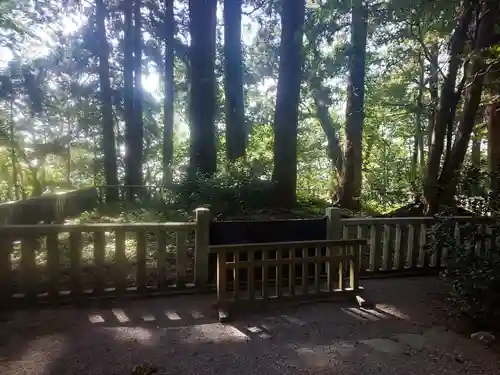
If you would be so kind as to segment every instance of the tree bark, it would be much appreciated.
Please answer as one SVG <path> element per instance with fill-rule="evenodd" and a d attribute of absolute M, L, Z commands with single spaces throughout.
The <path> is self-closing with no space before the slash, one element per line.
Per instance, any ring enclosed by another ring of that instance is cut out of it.
<path fill-rule="evenodd" d="M 225 67 L 224 76 L 226 115 L 226 142 L 227 156 L 229 160 L 234 160 L 245 155 L 247 135 L 244 110 L 243 71 L 243 66 L 241 44 L 242 1 L 243 0 L 224 0 L 224 49 Z"/>
<path fill-rule="evenodd" d="M 500 208 L 500 102 L 498 101 L 488 105 L 487 110 L 488 143 L 488 170 L 490 177 L 490 187 L 492 202 L 492 206 L 497 213 Z"/>
<path fill-rule="evenodd" d="M 364 116 L 364 91 L 367 30 L 367 10 L 363 0 L 354 0 L 352 8 L 351 42 L 352 48 L 349 59 L 349 78 L 347 99 L 346 120 L 346 134 L 344 148 L 344 161 L 342 177 L 339 192 L 339 202 L 341 207 L 355 211 L 360 211 L 360 202 L 362 179 L 362 140 Z"/>
<path fill-rule="evenodd" d="M 470 139 L 475 123 L 476 115 L 481 99 L 487 67 L 485 61 L 495 26 L 496 18 L 498 14 L 496 0 L 484 0 L 481 9 L 481 21 L 478 27 L 477 38 L 472 59 L 471 72 L 471 80 L 465 98 L 464 109 L 453 146 L 450 152 L 450 156 L 446 158 L 438 182 L 439 189 L 436 193 L 437 198 L 433 205 L 430 206 L 432 212 L 437 210 L 441 204 L 449 204 L 449 200 L 453 198 L 456 188 L 456 177 L 464 160 Z"/>
<path fill-rule="evenodd" d="M 429 77 L 430 95 L 430 112 L 428 121 L 427 138 L 427 149 L 430 154 L 431 147 L 432 143 L 432 139 L 434 124 L 436 120 L 437 110 L 439 99 L 439 66 L 438 62 L 439 54 L 439 47 L 437 43 L 432 43 L 429 49 L 430 59 L 430 73 Z"/>
<path fill-rule="evenodd" d="M 124 20 L 124 59 L 123 63 L 124 73 L 124 102 L 125 124 L 125 144 L 126 148 L 125 153 L 125 185 L 134 185 L 134 171 L 135 167 L 134 152 L 134 144 L 135 140 L 134 129 L 135 124 L 134 113 L 134 71 L 133 55 L 134 43 L 133 14 L 133 0 L 123 0 Z"/>
<path fill-rule="evenodd" d="M 216 18 L 217 0 L 189 0 L 190 29 L 191 41 L 190 57 L 191 65 L 190 105 L 191 125 L 190 166 L 191 176 L 193 173 L 210 176 L 216 172 L 216 135 L 215 131 L 216 97 L 215 62 L 216 38 Z"/>
<path fill-rule="evenodd" d="M 412 185 L 415 201 L 419 200 L 421 195 L 420 186 L 418 185 L 419 175 L 423 172 L 424 164 L 424 141 L 422 125 L 423 105 L 423 98 L 425 69 L 423 56 L 420 53 L 418 57 L 419 67 L 419 82 L 415 117 L 416 121 L 415 122 L 414 149 L 411 172 L 412 174 Z"/>
<path fill-rule="evenodd" d="M 174 0 L 165 0 L 165 51 L 164 102 L 164 121 L 163 144 L 163 181 L 166 186 L 171 184 L 172 180 L 173 143 L 174 113 L 174 97 L 175 93 L 174 80 L 174 9 Z"/>
<path fill-rule="evenodd" d="M 142 185 L 142 170 L 143 148 L 143 125 L 142 116 L 143 112 L 142 107 L 143 94 L 142 81 L 142 46 L 143 42 L 142 33 L 142 19 L 141 12 L 142 4 L 141 0 L 135 0 L 134 5 L 134 83 L 134 116 L 135 121 L 134 126 L 133 152 L 132 157 L 133 162 L 131 166 L 131 185 Z"/>
<path fill-rule="evenodd" d="M 455 88 L 458 71 L 462 63 L 462 56 L 467 39 L 467 32 L 472 18 L 474 7 L 473 1 L 469 0 L 462 0 L 462 11 L 452 36 L 450 46 L 450 61 L 448 67 L 448 72 L 443 83 L 440 97 L 439 106 L 436 114 L 426 173 L 424 184 L 424 195 L 426 203 L 426 210 L 428 214 L 433 214 L 437 212 L 439 204 L 438 199 L 440 189 L 438 183 L 441 160 L 444 148 L 444 141 L 448 125 L 453 119 L 455 99 Z"/>
<path fill-rule="evenodd" d="M 99 45 L 99 71 L 100 93 L 103 133 L 102 144 L 104 156 L 104 172 L 106 185 L 118 186 L 116 155 L 115 136 L 113 119 L 112 94 L 110 83 L 109 64 L 109 46 L 107 41 L 105 23 L 107 10 L 103 0 L 96 0 L 96 35 Z M 116 189 L 108 189 L 107 200 L 116 200 L 117 194 Z"/>
<path fill-rule="evenodd" d="M 336 127 L 331 118 L 327 107 L 325 103 L 326 101 L 323 97 L 327 95 L 325 91 L 321 86 L 315 90 L 314 99 L 316 108 L 316 112 L 318 119 L 327 139 L 328 155 L 332 162 L 333 167 L 336 169 L 339 175 L 342 173 L 343 157 L 339 139 L 337 134 Z"/>
<path fill-rule="evenodd" d="M 273 179 L 276 189 L 276 203 L 281 206 L 289 208 L 296 204 L 297 168 L 297 143 L 298 111 L 303 62 L 302 45 L 303 28 L 305 16 L 305 0 L 296 0 L 292 1 L 284 0 L 281 4 L 281 23 L 282 27 L 280 47 L 279 73 L 277 91 L 274 125 L 275 130 L 274 147 L 274 162 Z"/>

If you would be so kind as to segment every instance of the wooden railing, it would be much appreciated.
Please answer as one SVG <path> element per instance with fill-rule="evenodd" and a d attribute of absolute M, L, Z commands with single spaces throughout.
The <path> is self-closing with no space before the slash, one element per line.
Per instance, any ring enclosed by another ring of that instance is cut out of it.
<path fill-rule="evenodd" d="M 158 201 L 166 203 L 172 203 L 174 199 L 172 189 L 164 186 L 126 185 L 118 185 L 114 186 L 110 185 L 105 185 L 101 186 L 97 186 L 98 196 L 98 201 L 102 204 L 110 201 L 110 197 L 114 197 L 119 201 L 147 200 Z"/>
<path fill-rule="evenodd" d="M 117 297 L 128 294 L 161 294 L 207 285 L 209 210 L 199 209 L 196 213 L 196 222 L 117 224 L 119 223 L 67 225 L 0 226 L 0 300 L 3 307 L 49 301 L 53 302 L 78 301 L 91 297 Z"/>
<path fill-rule="evenodd" d="M 359 258 L 362 246 L 367 242 L 363 240 L 325 240 L 321 241 L 284 242 L 272 243 L 209 246 L 210 252 L 217 254 L 217 302 L 220 308 L 229 309 L 243 305 L 252 304 L 257 301 L 268 301 L 274 299 L 305 299 L 321 297 L 333 294 L 345 294 L 351 292 L 357 292 L 359 288 Z M 349 273 L 345 274 L 345 265 L 348 266 Z"/>
<path fill-rule="evenodd" d="M 355 238 L 367 240 L 369 246 L 361 258 L 361 272 L 365 275 L 377 273 L 404 272 L 411 271 L 418 273 L 422 273 L 439 269 L 446 264 L 448 248 L 444 247 L 438 247 L 431 250 L 429 246 L 431 239 L 432 227 L 440 221 L 431 217 L 405 217 L 401 218 L 358 218 L 340 219 L 336 228 L 341 228 L 333 233 L 337 238 L 350 239 Z M 453 217 L 448 219 L 450 235 L 455 237 L 458 243 L 465 240 L 476 241 L 474 245 L 478 252 L 493 251 L 495 246 L 494 241 L 488 240 L 488 235 L 493 235 L 493 217 L 463 217 Z M 474 230 L 485 235 L 475 237 L 465 233 L 464 223 L 474 224 Z"/>
<path fill-rule="evenodd" d="M 42 223 L 62 222 L 65 218 L 75 216 L 85 211 L 93 209 L 97 204 L 97 190 L 92 187 L 72 191 L 53 194 L 30 198 L 25 200 L 5 203 L 0 204 L 0 225 L 25 225 Z"/>

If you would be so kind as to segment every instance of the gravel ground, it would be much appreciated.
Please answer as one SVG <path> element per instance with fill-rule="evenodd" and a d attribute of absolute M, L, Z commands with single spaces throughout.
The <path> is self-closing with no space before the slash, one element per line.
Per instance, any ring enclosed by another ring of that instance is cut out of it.
<path fill-rule="evenodd" d="M 237 317 L 234 323 L 223 325 L 218 323 L 211 308 L 213 296 L 192 296 L 129 302 L 122 306 L 80 310 L 69 308 L 62 309 L 16 312 L 9 321 L 0 323 L 0 375 L 57 375 L 132 374 L 134 367 L 142 364 L 151 368 L 158 374 L 271 374 L 275 375 L 290 374 L 372 374 L 423 375 L 500 374 L 499 359 L 493 353 L 474 342 L 442 328 L 441 314 L 430 301 L 430 294 L 441 293 L 440 284 L 435 278 L 373 280 L 364 283 L 367 295 L 376 302 L 375 310 L 364 310 L 347 303 L 329 303 L 305 305 L 295 308 Z"/>

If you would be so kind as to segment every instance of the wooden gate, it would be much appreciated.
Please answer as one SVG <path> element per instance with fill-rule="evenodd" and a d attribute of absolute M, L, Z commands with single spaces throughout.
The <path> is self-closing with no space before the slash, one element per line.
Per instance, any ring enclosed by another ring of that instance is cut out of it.
<path fill-rule="evenodd" d="M 217 254 L 217 302 L 220 320 L 227 320 L 231 311 L 256 305 L 263 302 L 288 300 L 295 301 L 353 295 L 359 291 L 359 269 L 362 247 L 366 244 L 366 240 L 321 240 L 318 241 L 282 242 L 254 244 L 241 244 L 210 246 L 210 252 Z"/>

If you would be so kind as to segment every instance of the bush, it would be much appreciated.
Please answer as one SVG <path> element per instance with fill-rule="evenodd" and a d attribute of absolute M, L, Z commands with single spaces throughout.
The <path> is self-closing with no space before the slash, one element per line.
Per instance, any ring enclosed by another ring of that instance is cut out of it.
<path fill-rule="evenodd" d="M 492 219 L 487 231 L 481 231 L 478 223 L 470 222 L 459 224 L 460 230 L 460 240 L 456 238 L 455 233 L 456 221 L 450 216 L 440 216 L 431 233 L 431 245 L 434 251 L 440 248 L 447 248 L 448 250 L 444 275 L 452 284 L 451 298 L 465 315 L 473 319 L 480 329 L 500 329 L 500 252 L 496 245 L 500 239 L 500 222 Z"/>

